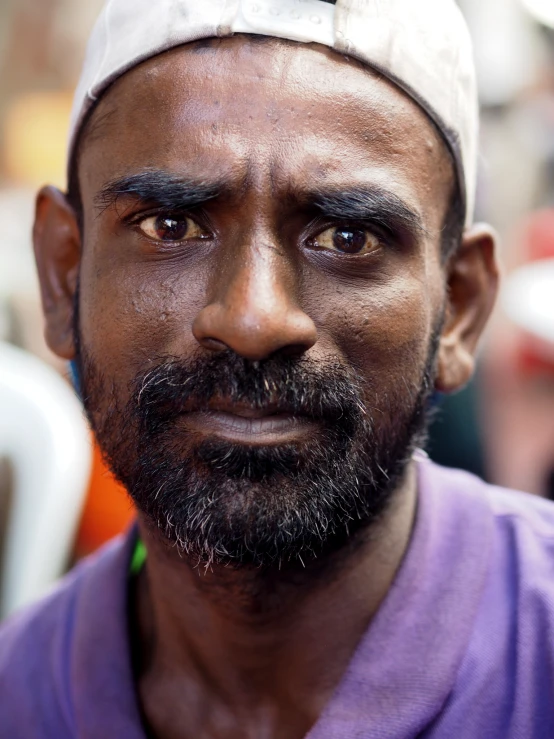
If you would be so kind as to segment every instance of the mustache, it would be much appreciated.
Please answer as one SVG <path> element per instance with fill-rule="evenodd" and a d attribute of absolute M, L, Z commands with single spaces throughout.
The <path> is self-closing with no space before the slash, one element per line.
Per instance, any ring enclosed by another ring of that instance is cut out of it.
<path fill-rule="evenodd" d="M 218 401 L 260 409 L 270 408 L 272 413 L 284 413 L 307 416 L 331 425 L 347 426 L 351 434 L 353 424 L 367 413 L 362 400 L 360 380 L 353 371 L 344 367 L 338 360 L 330 359 L 323 364 L 306 358 L 275 357 L 259 362 L 250 362 L 230 351 L 186 361 L 175 357 L 162 358 L 155 367 L 137 377 L 133 383 L 131 395 L 132 412 L 152 434 L 160 424 L 164 426 L 184 413 L 209 408 L 209 404 Z"/>

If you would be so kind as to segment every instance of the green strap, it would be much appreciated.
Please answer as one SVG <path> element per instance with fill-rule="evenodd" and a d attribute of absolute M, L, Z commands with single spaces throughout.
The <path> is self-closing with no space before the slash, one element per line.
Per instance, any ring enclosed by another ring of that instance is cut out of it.
<path fill-rule="evenodd" d="M 143 567 L 146 561 L 147 557 L 147 551 L 145 546 L 142 540 L 138 539 L 136 543 L 135 547 L 131 561 L 130 568 L 130 575 L 135 576 L 139 574 Z"/>

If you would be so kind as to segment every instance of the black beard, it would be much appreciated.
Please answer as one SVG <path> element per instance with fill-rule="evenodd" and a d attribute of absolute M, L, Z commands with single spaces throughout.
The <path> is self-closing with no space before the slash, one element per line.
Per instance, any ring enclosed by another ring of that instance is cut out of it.
<path fill-rule="evenodd" d="M 129 402 L 119 408 L 117 384 L 108 382 L 77 340 L 77 361 L 86 411 L 106 459 L 117 479 L 125 486 L 141 512 L 174 545 L 199 564 L 294 568 L 342 549 L 358 532 L 371 526 L 384 514 L 414 449 L 425 434 L 437 346 L 435 337 L 419 385 L 410 391 L 403 382 L 401 393 L 389 393 L 377 409 L 368 408 L 359 377 L 337 361 L 324 366 L 304 358 L 277 357 L 253 363 L 227 352 L 186 362 L 168 357 L 134 379 Z M 316 420 L 321 430 L 305 441 L 273 446 L 252 447 L 223 440 L 202 440 L 180 424 L 185 408 L 204 407 L 215 396 L 261 408 L 277 401 L 281 410 Z"/>

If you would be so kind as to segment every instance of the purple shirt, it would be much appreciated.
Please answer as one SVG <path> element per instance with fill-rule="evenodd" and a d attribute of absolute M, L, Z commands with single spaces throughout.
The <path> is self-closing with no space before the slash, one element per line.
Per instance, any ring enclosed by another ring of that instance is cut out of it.
<path fill-rule="evenodd" d="M 419 461 L 419 498 L 416 522 L 409 549 L 390 592 L 361 642 L 332 700 L 307 739 L 552 739 L 554 735 L 554 504 L 545 500 L 488 486 L 470 474 L 442 469 L 427 461 Z M 126 617 L 128 574 L 134 534 L 117 540 L 73 571 L 53 594 L 0 628 L 0 736 L 12 739 L 144 739 L 131 673 Z"/>

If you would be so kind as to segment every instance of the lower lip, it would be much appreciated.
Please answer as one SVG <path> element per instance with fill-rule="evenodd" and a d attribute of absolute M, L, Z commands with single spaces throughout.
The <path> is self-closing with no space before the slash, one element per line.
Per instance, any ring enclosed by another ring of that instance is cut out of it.
<path fill-rule="evenodd" d="M 304 439 L 318 429 L 318 423 L 306 417 L 280 414 L 257 418 L 249 418 L 219 411 L 189 412 L 182 417 L 187 428 L 207 436 L 216 436 L 227 440 L 245 444 L 274 445 L 293 442 Z"/>

